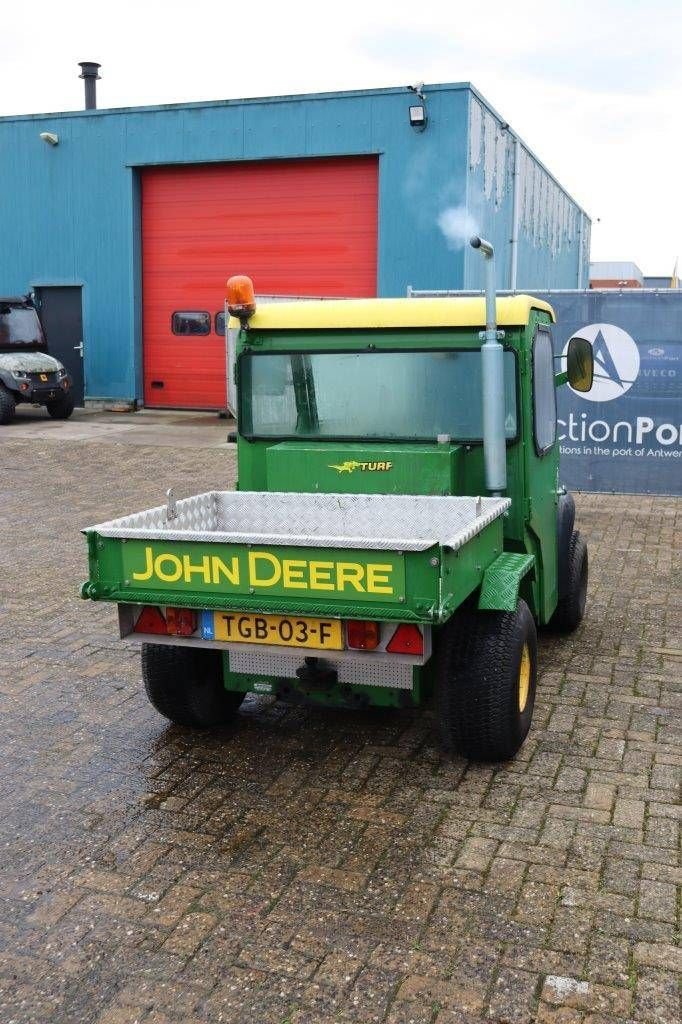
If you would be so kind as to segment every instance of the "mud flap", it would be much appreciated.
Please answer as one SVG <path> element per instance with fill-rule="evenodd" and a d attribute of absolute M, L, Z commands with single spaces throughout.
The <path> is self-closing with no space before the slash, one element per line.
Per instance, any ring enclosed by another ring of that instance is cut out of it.
<path fill-rule="evenodd" d="M 519 588 L 522 579 L 534 566 L 534 556 L 508 552 L 504 552 L 497 557 L 487 568 L 484 573 L 478 603 L 478 610 L 515 611 L 517 607 Z"/>

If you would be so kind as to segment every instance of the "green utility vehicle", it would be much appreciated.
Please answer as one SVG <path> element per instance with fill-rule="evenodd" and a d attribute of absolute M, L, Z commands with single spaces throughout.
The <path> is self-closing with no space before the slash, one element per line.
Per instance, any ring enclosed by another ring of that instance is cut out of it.
<path fill-rule="evenodd" d="M 572 338 L 564 365 L 555 366 L 551 336 L 553 313 L 549 305 L 526 295 L 496 299 L 492 287 L 492 246 L 475 238 L 487 261 L 487 298 L 468 298 L 294 302 L 256 306 L 249 278 L 230 278 L 227 297 L 236 339 L 238 407 L 238 488 L 176 500 L 169 491 L 166 504 L 86 529 L 90 574 L 82 596 L 117 603 L 121 638 L 142 643 L 142 672 L 149 700 L 163 715 L 181 726 L 208 727 L 229 721 L 247 692 L 272 694 L 283 700 L 349 707 L 419 705 L 432 694 L 445 747 L 473 759 L 499 761 L 515 755 L 530 728 L 536 688 L 537 624 L 572 631 L 584 616 L 588 550 L 574 527 L 574 501 L 559 486 L 555 388 L 568 381 L 579 391 L 591 388 L 593 362 L 589 342 Z"/>

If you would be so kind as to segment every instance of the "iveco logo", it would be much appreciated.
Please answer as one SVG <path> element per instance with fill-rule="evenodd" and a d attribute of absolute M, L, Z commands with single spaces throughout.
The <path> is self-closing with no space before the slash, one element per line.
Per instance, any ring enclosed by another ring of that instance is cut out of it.
<path fill-rule="evenodd" d="M 594 380 L 592 389 L 586 393 L 576 392 L 581 398 L 594 402 L 603 402 L 616 399 L 627 393 L 637 379 L 640 367 L 640 358 L 638 348 L 632 337 L 621 328 L 614 325 L 601 323 L 588 325 L 578 330 L 576 334 L 592 343 L 594 358 Z M 562 354 L 565 358 L 568 346 L 568 340 Z"/>

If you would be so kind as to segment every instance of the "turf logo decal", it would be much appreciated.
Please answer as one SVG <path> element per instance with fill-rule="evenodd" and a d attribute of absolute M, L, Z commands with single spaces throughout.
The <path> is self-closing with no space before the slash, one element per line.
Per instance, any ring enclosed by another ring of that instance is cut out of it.
<path fill-rule="evenodd" d="M 393 467 L 393 463 L 385 461 L 363 462 L 352 460 L 348 460 L 338 464 L 328 464 L 328 468 L 335 469 L 339 474 L 344 473 L 352 473 L 358 470 L 362 472 L 385 472 L 390 471 Z"/>

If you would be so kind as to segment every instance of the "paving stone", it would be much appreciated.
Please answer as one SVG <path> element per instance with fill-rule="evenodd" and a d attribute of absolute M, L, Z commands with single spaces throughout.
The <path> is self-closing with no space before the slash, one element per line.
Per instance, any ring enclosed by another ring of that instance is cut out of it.
<path fill-rule="evenodd" d="M 534 1017 L 535 992 L 538 986 L 538 975 L 507 968 L 502 968 L 496 977 L 489 1003 L 488 1014 L 492 1019 L 507 1024 L 530 1024 Z"/>
<path fill-rule="evenodd" d="M 643 828 L 644 817 L 646 805 L 644 801 L 621 799 L 617 799 L 613 814 L 613 823 L 616 825 L 623 825 L 638 829 Z"/>
<path fill-rule="evenodd" d="M 679 659 L 663 652 L 678 648 L 679 612 L 676 603 L 679 501 L 578 494 L 578 522 L 590 545 L 591 581 L 587 618 L 575 637 L 541 636 L 536 722 L 516 761 L 493 768 L 440 757 L 431 711 L 329 712 L 249 697 L 234 728 L 210 734 L 172 728 L 149 707 L 141 687 L 138 652 L 118 642 L 114 608 L 78 598 L 87 563 L 80 527 L 158 503 L 171 483 L 180 495 L 235 484 L 233 451 L 177 446 L 14 438 L 2 428 L 0 469 L 12 485 L 0 496 L 0 527 L 22 557 L 5 561 L 0 609 L 0 657 L 13 671 L 0 673 L 2 774 L 0 833 L 0 1020 L 57 1024 L 216 1024 L 271 1024 L 502 1024 L 677 1024 L 676 888 L 682 880 L 678 860 Z"/>
<path fill-rule="evenodd" d="M 675 885 L 663 882 L 659 882 L 648 879 L 643 879 L 640 883 L 639 902 L 639 915 L 643 917 L 650 917 L 658 920 L 675 922 L 677 914 L 678 891 Z"/>
<path fill-rule="evenodd" d="M 484 1004 L 484 996 L 482 990 L 476 987 L 460 984 L 456 982 L 435 979 L 427 977 L 408 976 L 400 987 L 396 997 L 397 1001 L 413 1001 L 435 1005 L 439 1007 L 454 1008 L 461 1012 L 472 1013 L 480 1011 Z"/>
<path fill-rule="evenodd" d="M 680 1004 L 679 975 L 667 972 L 644 969 L 637 978 L 636 994 L 634 1010 L 634 1016 L 637 1020 L 651 1024 L 679 1024 L 680 1016 Z"/>

